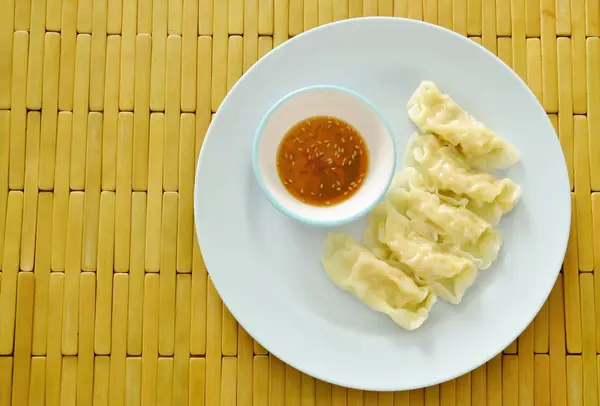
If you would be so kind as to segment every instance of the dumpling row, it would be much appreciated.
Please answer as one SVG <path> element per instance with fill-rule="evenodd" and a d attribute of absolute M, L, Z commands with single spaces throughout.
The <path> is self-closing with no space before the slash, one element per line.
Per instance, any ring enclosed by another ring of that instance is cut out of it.
<path fill-rule="evenodd" d="M 399 325 L 409 331 L 421 327 L 437 297 L 454 304 L 460 303 L 466 290 L 474 283 L 479 270 L 488 269 L 497 258 L 502 242 L 501 234 L 493 228 L 500 220 L 501 216 L 514 208 L 520 197 L 520 187 L 510 179 L 499 179 L 488 173 L 476 171 L 509 166 L 518 161 L 519 157 L 515 149 L 465 112 L 448 95 L 442 95 L 432 82 L 423 82 L 408 103 L 409 116 L 424 134 L 411 137 L 405 159 L 406 168 L 396 175 L 384 201 L 375 207 L 369 215 L 362 246 L 349 236 L 333 233 L 326 238 L 323 265 L 332 281 L 355 296 L 373 309 L 387 314 Z"/>

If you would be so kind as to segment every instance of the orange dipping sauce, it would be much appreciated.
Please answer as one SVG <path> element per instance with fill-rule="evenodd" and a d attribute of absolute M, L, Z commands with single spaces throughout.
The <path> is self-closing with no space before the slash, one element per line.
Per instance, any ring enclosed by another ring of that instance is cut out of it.
<path fill-rule="evenodd" d="M 277 168 L 279 177 L 288 192 L 297 199 L 307 204 L 318 206 L 334 205 L 349 199 L 361 187 L 368 170 L 368 151 L 363 138 L 356 129 L 346 122 L 335 117 L 321 116 L 314 116 L 306 119 L 296 124 L 286 133 L 279 146 L 277 154 Z"/>

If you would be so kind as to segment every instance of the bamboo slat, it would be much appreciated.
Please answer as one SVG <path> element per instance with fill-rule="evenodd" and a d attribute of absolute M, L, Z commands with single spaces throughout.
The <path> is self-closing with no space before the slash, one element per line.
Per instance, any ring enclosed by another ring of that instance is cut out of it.
<path fill-rule="evenodd" d="M 600 366 L 600 283 L 596 273 L 600 260 L 600 0 L 17 0 L 0 1 L 0 405 L 205 405 L 378 406 L 555 405 L 598 405 Z M 363 392 L 325 383 L 300 372 L 271 355 L 240 326 L 220 298 L 207 271 L 195 235 L 193 212 L 195 166 L 210 119 L 239 78 L 267 52 L 302 32 L 333 21 L 375 15 L 405 17 L 430 22 L 463 34 L 496 54 L 524 80 L 548 113 L 565 155 L 572 192 L 572 227 L 563 269 L 546 304 L 520 337 L 490 362 L 465 375 L 433 387 L 398 393 Z"/>

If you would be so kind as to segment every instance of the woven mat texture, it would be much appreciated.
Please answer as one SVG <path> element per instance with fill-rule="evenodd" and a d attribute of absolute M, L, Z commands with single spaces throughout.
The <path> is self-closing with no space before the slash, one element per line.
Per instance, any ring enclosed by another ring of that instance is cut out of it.
<path fill-rule="evenodd" d="M 599 405 L 600 349 L 600 281 L 593 269 L 600 270 L 600 134 L 600 0 L 0 0 L 0 406 L 151 405 L 297 405 L 350 406 L 579 405 Z M 528 329 L 499 356 L 471 373 L 441 385 L 408 392 L 380 393 L 349 390 L 315 380 L 282 363 L 257 344 L 236 322 L 221 301 L 205 269 L 193 228 L 193 185 L 196 160 L 208 123 L 226 94 L 243 72 L 272 48 L 307 29 L 336 20 L 371 15 L 391 15 L 423 20 L 449 28 L 488 48 L 514 69 L 536 94 L 556 128 L 568 164 L 573 203 L 572 230 L 564 266 L 549 299 Z"/>

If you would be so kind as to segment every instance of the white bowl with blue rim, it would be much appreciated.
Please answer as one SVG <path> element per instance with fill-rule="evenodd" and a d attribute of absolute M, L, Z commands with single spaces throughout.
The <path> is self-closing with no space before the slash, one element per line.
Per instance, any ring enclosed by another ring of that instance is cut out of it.
<path fill-rule="evenodd" d="M 365 215 L 385 196 L 395 173 L 396 157 L 395 141 L 389 126 L 376 106 L 364 97 L 349 89 L 338 86 L 324 85 L 316 85 L 302 88 L 292 92 L 282 98 L 266 112 L 257 129 L 253 145 L 252 158 L 253 169 L 259 185 L 273 206 L 289 217 L 307 224 L 321 226 L 337 226 L 353 221 Z M 276 162 L 278 149 L 282 139 L 293 126 L 306 119 L 315 116 L 329 116 L 345 121 L 354 127 L 363 138 L 368 151 L 368 168 L 363 185 L 350 198 L 332 206 L 314 206 L 299 201 L 286 190 L 279 177 Z"/>

